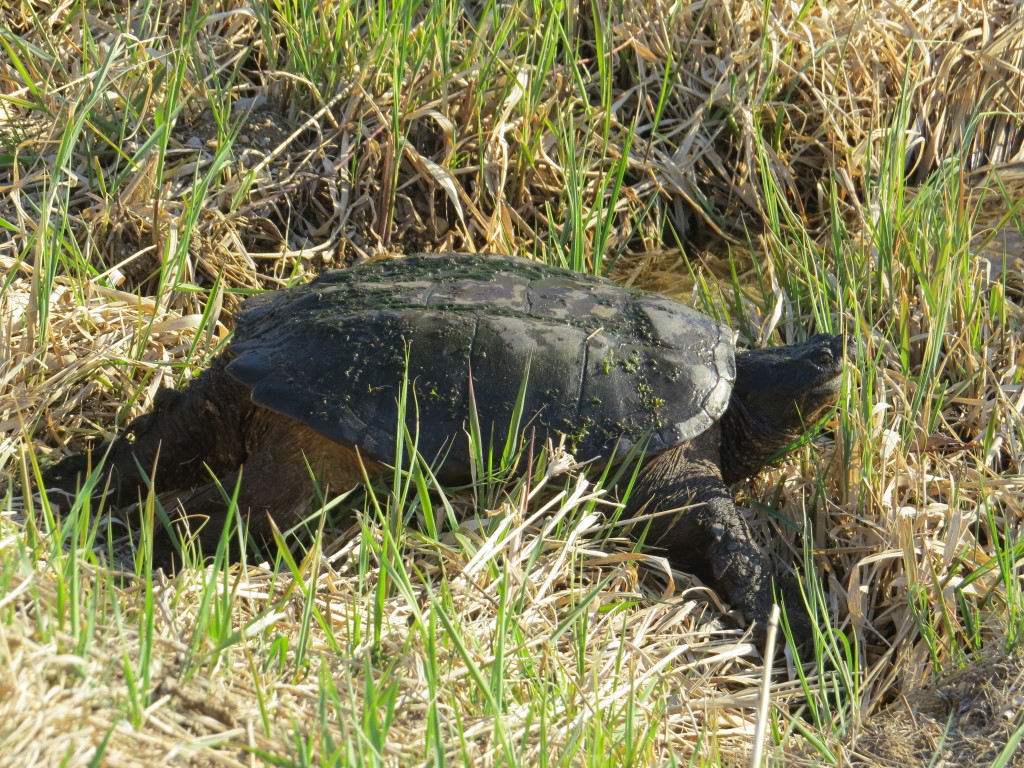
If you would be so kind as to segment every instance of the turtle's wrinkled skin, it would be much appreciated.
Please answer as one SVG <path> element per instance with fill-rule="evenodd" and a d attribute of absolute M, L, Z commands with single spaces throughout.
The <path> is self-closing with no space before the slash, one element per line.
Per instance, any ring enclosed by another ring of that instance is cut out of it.
<path fill-rule="evenodd" d="M 577 460 L 619 459 L 638 446 L 648 456 L 626 506 L 629 515 L 670 511 L 644 524 L 647 540 L 675 564 L 703 576 L 750 619 L 764 623 L 772 602 L 772 574 L 727 486 L 756 473 L 766 461 L 793 443 L 837 401 L 844 362 L 844 337 L 821 334 L 798 345 L 735 353 L 729 328 L 662 296 L 627 289 L 611 282 L 503 255 L 425 255 L 372 262 L 321 276 L 309 284 L 248 299 L 238 316 L 235 338 L 222 355 L 182 392 L 161 391 L 152 412 L 132 422 L 121 437 L 101 450 L 122 501 L 134 500 L 151 479 L 158 491 L 176 491 L 173 517 L 195 531 L 208 553 L 220 536 L 227 509 L 219 486 L 237 494 L 238 506 L 256 539 L 270 539 L 270 518 L 284 531 L 310 515 L 321 487 L 341 493 L 363 477 L 359 459 L 373 473 L 394 460 L 401 383 L 407 375 L 412 395 L 407 413 L 418 413 L 418 448 L 446 481 L 460 481 L 471 476 L 466 423 L 473 407 L 486 444 L 504 447 L 519 392 L 525 392 L 522 425 L 538 437 L 563 433 Z M 74 491 L 87 457 L 72 456 L 53 467 L 46 477 L 47 492 Z M 800 613 L 792 583 L 783 582 L 791 613 Z M 169 562 L 173 553 L 166 541 L 158 555 Z"/>

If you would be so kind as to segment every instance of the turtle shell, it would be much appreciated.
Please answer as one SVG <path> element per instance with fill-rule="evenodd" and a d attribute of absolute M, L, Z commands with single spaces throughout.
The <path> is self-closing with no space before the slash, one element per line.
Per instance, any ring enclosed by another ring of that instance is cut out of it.
<path fill-rule="evenodd" d="M 323 274 L 309 284 L 250 298 L 238 314 L 236 336 L 227 351 L 229 374 L 250 388 L 253 402 L 298 420 L 328 438 L 359 449 L 364 456 L 387 464 L 394 460 L 402 383 L 409 381 L 405 412 L 422 456 L 437 463 L 443 477 L 465 476 L 469 468 L 467 429 L 473 407 L 482 436 L 500 453 L 506 443 L 520 391 L 525 395 L 519 428 L 528 434 L 562 433 L 577 459 L 622 457 L 637 444 L 650 454 L 680 444 L 705 431 L 726 409 L 735 376 L 734 350 L 730 328 L 663 296 L 628 289 L 611 281 L 508 256 L 444 254 L 380 260 Z"/>

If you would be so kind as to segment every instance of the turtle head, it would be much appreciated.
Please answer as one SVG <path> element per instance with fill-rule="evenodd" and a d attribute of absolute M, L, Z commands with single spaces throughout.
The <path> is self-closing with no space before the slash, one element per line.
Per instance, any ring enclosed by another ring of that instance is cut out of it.
<path fill-rule="evenodd" d="M 792 443 L 819 420 L 838 400 L 844 367 L 847 337 L 829 334 L 818 334 L 799 344 L 741 352 L 736 357 L 736 378 L 728 409 L 722 419 L 722 470 L 726 483 L 754 475 L 766 461 Z"/>

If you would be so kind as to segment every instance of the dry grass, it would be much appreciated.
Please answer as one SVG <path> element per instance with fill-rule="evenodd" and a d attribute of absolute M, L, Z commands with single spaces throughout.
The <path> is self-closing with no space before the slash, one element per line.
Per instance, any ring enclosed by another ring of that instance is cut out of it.
<path fill-rule="evenodd" d="M 753 525 L 782 563 L 801 557 L 795 527 L 809 518 L 824 610 L 858 655 L 808 667 L 833 682 L 802 688 L 792 667 L 775 670 L 776 763 L 883 765 L 932 759 L 989 766 L 1021 730 L 1019 661 L 1001 657 L 1021 640 L 1020 528 L 1024 513 L 1024 223 L 1024 21 L 1015 3 L 919 2 L 911 7 L 873 1 L 849 4 L 731 3 L 587 5 L 537 21 L 528 5 L 452 6 L 450 25 L 431 7 L 412 7 L 408 24 L 328 4 L 314 23 L 224 2 L 199 20 L 185 3 L 156 3 L 150 13 L 21 1 L 0 9 L 0 471 L 8 480 L 0 528 L 0 765 L 156 764 L 314 764 L 333 754 L 341 764 L 454 762 L 653 765 L 695 754 L 708 765 L 745 761 L 755 720 L 761 659 L 705 588 L 676 573 L 675 594 L 621 542 L 596 540 L 588 486 L 572 484 L 553 506 L 513 481 L 504 506 L 488 511 L 456 497 L 460 521 L 491 513 L 491 528 L 467 524 L 432 541 L 413 525 L 395 541 L 367 505 L 361 533 L 326 547 L 331 556 L 276 573 L 259 565 L 147 583 L 113 578 L 87 551 L 104 540 L 79 539 L 80 557 L 68 556 L 39 502 L 20 498 L 36 463 L 62 457 L 146 410 L 159 386 L 181 386 L 227 336 L 240 297 L 371 255 L 445 249 L 533 254 L 695 300 L 732 321 L 752 343 L 790 342 L 816 324 L 843 326 L 858 337 L 857 363 L 840 414 L 821 437 L 741 491 L 754 506 L 778 509 L 779 519 Z M 983 656 L 983 672 L 937 675 Z M 850 662 L 856 686 L 832 673 Z M 826 715 L 802 709 L 811 691 Z"/>

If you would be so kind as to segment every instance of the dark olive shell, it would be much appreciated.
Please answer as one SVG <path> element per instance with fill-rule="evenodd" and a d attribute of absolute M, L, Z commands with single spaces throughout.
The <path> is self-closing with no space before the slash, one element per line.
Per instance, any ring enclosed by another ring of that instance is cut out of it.
<path fill-rule="evenodd" d="M 658 295 L 627 289 L 613 282 L 509 256 L 445 254 L 380 260 L 322 275 L 309 284 L 248 299 L 238 316 L 235 339 L 228 349 L 230 375 L 252 388 L 253 402 L 298 420 L 330 439 L 358 448 L 365 457 L 386 463 L 394 461 L 402 381 L 411 383 L 406 403 L 407 422 L 424 457 L 441 462 L 444 476 L 465 475 L 469 466 L 468 420 L 474 404 L 484 441 L 500 453 L 505 444 L 521 389 L 525 394 L 520 430 L 544 439 L 550 432 L 564 434 L 577 460 L 623 455 L 638 443 L 650 454 L 685 442 L 706 430 L 726 409 L 736 372 L 731 330 L 688 307 Z"/>

